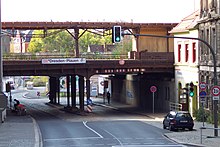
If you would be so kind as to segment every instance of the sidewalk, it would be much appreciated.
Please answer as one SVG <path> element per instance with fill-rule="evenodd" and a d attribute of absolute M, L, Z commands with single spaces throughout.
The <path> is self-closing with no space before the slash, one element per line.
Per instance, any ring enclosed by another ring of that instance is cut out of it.
<path fill-rule="evenodd" d="M 35 121 L 29 116 L 19 116 L 13 113 L 9 110 L 7 110 L 7 117 L 5 121 L 5 122 L 0 124 L 0 147 L 39 147 L 39 142 L 38 129 L 36 128 Z"/>

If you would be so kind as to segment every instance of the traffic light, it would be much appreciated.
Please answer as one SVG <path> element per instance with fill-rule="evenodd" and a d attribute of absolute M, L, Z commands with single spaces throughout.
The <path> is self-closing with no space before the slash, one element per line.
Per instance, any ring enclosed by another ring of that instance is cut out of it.
<path fill-rule="evenodd" d="M 189 85 L 190 85 L 189 92 L 189 96 L 193 97 L 194 95 L 194 85 L 192 81 Z"/>
<path fill-rule="evenodd" d="M 113 43 L 117 43 L 121 42 L 121 26 L 113 26 L 112 33 L 112 41 Z"/>

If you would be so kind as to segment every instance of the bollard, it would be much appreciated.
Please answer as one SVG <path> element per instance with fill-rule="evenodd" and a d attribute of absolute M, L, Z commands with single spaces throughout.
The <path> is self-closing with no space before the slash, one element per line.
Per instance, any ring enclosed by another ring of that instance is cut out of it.
<path fill-rule="evenodd" d="M 91 113 L 92 111 L 92 106 L 91 105 L 87 105 L 87 112 Z"/>

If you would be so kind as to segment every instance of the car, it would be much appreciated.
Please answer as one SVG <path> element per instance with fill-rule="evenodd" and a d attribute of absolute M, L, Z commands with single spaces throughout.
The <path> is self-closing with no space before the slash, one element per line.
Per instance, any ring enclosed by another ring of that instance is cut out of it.
<path fill-rule="evenodd" d="M 169 128 L 170 132 L 171 131 L 178 129 L 186 129 L 186 128 L 190 130 L 190 131 L 193 130 L 194 124 L 193 118 L 192 117 L 188 111 L 171 111 L 164 117 L 163 124 L 163 129 Z"/>

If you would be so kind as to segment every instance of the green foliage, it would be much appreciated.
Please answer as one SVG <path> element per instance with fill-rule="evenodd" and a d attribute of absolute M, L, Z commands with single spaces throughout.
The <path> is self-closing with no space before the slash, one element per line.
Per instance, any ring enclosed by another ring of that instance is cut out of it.
<path fill-rule="evenodd" d="M 55 30 L 51 30 L 47 32 L 49 33 L 47 34 L 52 34 L 54 35 L 50 35 L 45 38 L 32 38 L 30 43 L 28 47 L 28 52 L 35 52 L 33 53 L 42 52 L 57 52 L 62 53 L 73 52 L 74 50 L 74 43 L 73 38 L 65 31 L 61 31 L 63 32 L 56 33 Z M 36 30 L 35 29 L 34 34 L 43 34 L 43 31 Z"/>
<path fill-rule="evenodd" d="M 49 30 L 47 34 L 53 34 L 43 38 L 32 38 L 28 48 L 28 52 L 35 53 L 45 52 L 54 53 L 64 53 L 68 54 L 69 53 L 73 53 L 75 49 L 75 42 L 73 38 L 68 32 L 64 31 L 60 32 L 56 32 L 55 30 Z M 89 30 L 85 32 L 82 30 L 80 30 L 80 36 L 83 32 L 83 34 L 79 39 L 79 49 L 81 53 L 83 52 L 87 52 L 88 46 L 91 45 L 99 45 L 112 44 L 112 40 L 111 35 L 104 36 L 100 34 L 100 35 L 93 33 Z M 131 38 L 127 38 L 129 39 L 126 39 L 120 43 L 115 44 L 116 47 L 112 54 L 126 54 L 130 51 L 132 50 L 132 43 Z M 32 33 L 35 34 L 43 34 L 44 32 L 40 30 L 36 30 Z"/>
<path fill-rule="evenodd" d="M 203 120 L 203 113 L 204 115 L 204 121 L 209 123 L 214 124 L 214 119 L 212 111 L 208 110 L 203 110 L 201 107 L 197 110 L 195 110 L 195 114 L 194 115 L 196 118 L 196 120 L 202 122 Z M 220 124 L 220 113 L 218 113 L 218 124 Z"/>
<path fill-rule="evenodd" d="M 33 76 L 31 77 L 33 84 L 34 87 L 46 86 L 46 82 L 48 82 L 48 77 L 44 76 Z"/>
<path fill-rule="evenodd" d="M 52 34 L 54 35 L 50 35 L 45 38 L 32 38 L 28 48 L 28 52 L 34 52 L 32 53 L 43 52 L 56 52 L 63 53 L 74 52 L 75 48 L 75 42 L 73 38 L 68 32 L 64 31 L 58 33 L 57 34 L 55 30 L 52 30 L 48 31 L 48 34 Z M 89 45 L 97 44 L 98 45 L 110 44 L 111 42 L 111 38 L 110 34 L 109 36 L 102 37 L 104 36 L 99 35 L 86 31 L 79 39 L 79 46 L 80 52 L 86 52 Z M 39 30 L 36 30 L 32 33 L 35 34 L 43 34 L 43 31 Z M 80 31 L 80 34 L 84 33 L 82 32 L 84 31 Z"/>
<path fill-rule="evenodd" d="M 110 44 L 111 42 L 111 37 L 110 35 L 108 36 L 103 37 L 103 36 L 89 32 L 88 31 L 86 32 L 80 37 L 79 42 L 79 46 L 80 52 L 87 52 L 88 46 L 91 45 L 99 45 Z M 84 31 L 80 31 L 81 35 L 83 32 Z"/>
<path fill-rule="evenodd" d="M 209 115 L 208 111 L 205 110 L 201 107 L 193 112 L 195 113 L 194 116 L 195 116 L 197 121 L 201 121 L 202 122 L 203 121 L 203 117 L 204 117 L 204 121 L 206 122 Z"/>

